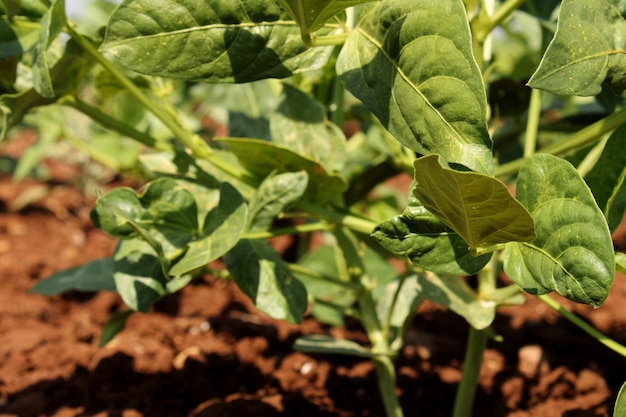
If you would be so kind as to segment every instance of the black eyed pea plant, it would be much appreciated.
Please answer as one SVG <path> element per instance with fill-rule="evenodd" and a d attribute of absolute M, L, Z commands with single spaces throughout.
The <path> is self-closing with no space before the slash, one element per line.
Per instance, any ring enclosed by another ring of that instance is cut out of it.
<path fill-rule="evenodd" d="M 599 308 L 608 295 L 616 270 L 626 271 L 626 255 L 615 251 L 610 237 L 623 218 L 626 205 L 626 111 L 625 4 L 616 0 L 378 0 L 123 0 L 118 6 L 94 1 L 80 18 L 67 19 L 64 0 L 1 0 L 0 33 L 2 139 L 14 126 L 31 125 L 41 130 L 40 140 L 19 164 L 17 173 L 28 172 L 48 147 L 62 139 L 115 171 L 131 173 L 146 181 L 141 191 L 121 187 L 100 195 L 91 215 L 95 225 L 121 241 L 112 257 L 55 274 L 32 289 L 49 295 L 73 289 L 117 291 L 129 309 L 113 315 L 103 329 L 101 345 L 115 337 L 133 311 L 148 312 L 155 301 L 184 287 L 198 274 L 210 272 L 233 280 L 264 314 L 298 324 L 307 310 L 321 322 L 340 326 L 347 315 L 360 320 L 371 345 L 319 336 L 301 337 L 293 348 L 308 352 L 344 354 L 370 358 L 375 363 L 383 406 L 388 417 L 404 415 L 395 392 L 394 358 L 402 347 L 404 326 L 423 300 L 435 301 L 465 318 L 470 329 L 462 377 L 453 409 L 454 417 L 470 416 L 483 354 L 498 306 L 523 303 L 522 291 L 538 297 L 610 348 L 626 356 L 626 349 L 565 310 L 548 293 Z M 286 259 L 267 242 L 270 237 L 292 234 L 303 238 L 320 232 L 328 243 L 311 249 L 304 244 L 294 259 Z M 384 181 L 403 171 L 414 177 L 408 197 L 385 189 Z M 199 120 L 204 113 L 228 126 L 228 134 L 218 137 L 205 132 Z M 626 399 L 619 395 L 614 415 L 626 415 Z M 226 271 L 210 270 L 211 261 L 223 258 Z M 70 127 L 64 120 L 81 114 L 84 123 Z M 358 131 L 347 139 L 343 127 L 358 124 Z M 502 270 L 514 284 L 503 286 L 497 278 Z M 403 260 L 404 269 L 392 266 L 391 257 Z M 469 285 L 466 276 L 475 276 L 477 285 Z"/>

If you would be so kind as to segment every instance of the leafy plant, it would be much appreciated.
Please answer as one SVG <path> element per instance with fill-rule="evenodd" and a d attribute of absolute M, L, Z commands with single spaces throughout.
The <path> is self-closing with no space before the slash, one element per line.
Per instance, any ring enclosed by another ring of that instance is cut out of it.
<path fill-rule="evenodd" d="M 395 391 L 394 357 L 401 348 L 403 329 L 419 303 L 428 298 L 464 316 L 470 327 L 465 367 L 454 408 L 454 417 L 470 415 L 482 356 L 498 306 L 523 302 L 522 291 L 535 295 L 612 349 L 626 356 L 626 349 L 577 319 L 545 294 L 553 292 L 574 301 L 599 307 L 608 295 L 616 269 L 625 270 L 623 253 L 615 253 L 610 236 L 623 217 L 626 204 L 625 110 L 623 106 L 625 68 L 622 47 L 625 7 L 618 1 L 566 0 L 559 2 L 468 0 L 239 0 L 125 0 L 112 11 L 102 2 L 105 30 L 87 32 L 65 17 L 63 0 L 2 0 L 0 31 L 2 137 L 30 114 L 73 109 L 93 120 L 80 139 L 64 124 L 55 123 L 56 139 L 66 139 L 110 167 L 142 176 L 147 182 L 141 191 L 121 187 L 99 197 L 91 217 L 98 227 L 121 240 L 113 257 L 53 275 L 32 289 L 48 295 L 72 289 L 117 291 L 130 309 L 112 317 L 103 332 L 102 345 L 120 331 L 132 311 L 148 312 L 155 301 L 186 286 L 198 273 L 213 272 L 208 264 L 223 256 L 228 276 L 269 316 L 298 324 L 310 303 L 314 317 L 337 326 L 347 314 L 360 320 L 372 346 L 326 337 L 304 337 L 296 342 L 295 349 L 370 357 L 375 364 L 387 416 L 403 415 Z M 322 234 L 326 243 L 285 259 L 266 240 L 272 236 Z M 402 171 L 414 179 L 408 196 L 384 198 L 384 182 Z M 198 121 L 206 113 L 228 125 L 229 137 L 208 136 Z M 118 164 L 120 149 L 130 139 L 138 143 L 124 164 Z M 358 123 L 358 132 L 346 139 L 345 122 Z M 394 257 L 406 260 L 400 271 L 388 262 Z M 497 276 L 502 268 L 512 283 L 502 285 Z M 461 277 L 477 275 L 475 288 Z M 560 5 L 556 27 L 550 15 Z M 586 123 L 591 108 L 596 122 Z M 97 140 L 106 132 L 107 147 Z M 42 131 L 53 126 L 39 122 Z"/>

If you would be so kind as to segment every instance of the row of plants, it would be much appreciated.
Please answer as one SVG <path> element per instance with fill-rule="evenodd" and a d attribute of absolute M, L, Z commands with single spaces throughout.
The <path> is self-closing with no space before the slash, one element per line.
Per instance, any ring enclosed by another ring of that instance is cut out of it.
<path fill-rule="evenodd" d="M 121 187 L 99 195 L 91 216 L 95 225 L 121 241 L 113 255 L 54 275 L 34 286 L 33 291 L 51 295 L 70 290 L 118 292 L 129 309 L 112 315 L 102 331 L 101 345 L 113 339 L 133 312 L 149 312 L 154 303 L 206 273 L 233 280 L 261 311 L 273 318 L 299 323 L 307 312 L 326 324 L 340 326 L 347 316 L 360 321 L 370 341 L 368 346 L 324 336 L 301 337 L 293 348 L 307 352 L 343 354 L 372 358 L 387 416 L 404 415 L 395 392 L 394 358 L 403 346 L 403 330 L 422 300 L 434 301 L 464 317 L 469 327 L 467 350 L 453 413 L 454 417 L 470 416 L 482 357 L 489 338 L 499 339 L 491 326 L 499 306 L 523 303 L 522 291 L 536 296 L 613 350 L 626 356 L 626 349 L 565 310 L 549 293 L 598 308 L 607 298 L 616 270 L 626 271 L 626 255 L 614 251 L 611 235 L 623 218 L 626 205 L 626 112 L 623 102 L 626 69 L 622 39 L 626 29 L 626 7 L 619 1 L 427 0 L 124 0 L 117 6 L 101 1 L 92 3 L 79 18 L 67 19 L 64 0 L 2 0 L 0 24 L 0 104 L 3 140 L 15 126 L 37 127 L 40 138 L 17 163 L 16 178 L 27 176 L 56 142 L 68 143 L 100 163 L 146 182 L 140 190 Z M 296 253 L 287 257 L 276 251 L 267 239 L 282 235 L 295 235 Z M 387 179 L 404 172 L 414 178 L 408 197 L 385 185 Z M 227 136 L 215 136 L 201 121 L 207 116 L 228 128 Z M 619 395 L 614 415 L 626 414 L 626 401 Z M 310 246 L 311 234 L 322 235 L 323 245 Z M 226 270 L 212 268 L 216 259 L 224 259 Z M 513 282 L 502 285 L 502 272 Z M 347 139 L 348 126 L 358 127 Z"/>

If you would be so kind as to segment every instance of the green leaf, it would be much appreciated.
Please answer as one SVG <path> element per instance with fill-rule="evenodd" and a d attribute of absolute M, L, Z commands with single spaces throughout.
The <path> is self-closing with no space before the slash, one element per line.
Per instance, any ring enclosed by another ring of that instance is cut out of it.
<path fill-rule="evenodd" d="M 346 156 L 346 139 L 341 129 L 327 120 L 326 115 L 326 110 L 320 103 L 299 90 L 288 85 L 284 85 L 281 103 L 269 119 L 272 142 L 281 145 L 288 147 L 300 155 L 320 163 L 329 173 L 335 173 L 342 170 L 345 164 Z"/>
<path fill-rule="evenodd" d="M 376 304 L 378 318 L 380 323 L 388 323 L 389 327 L 388 329 L 390 345 L 394 348 L 400 349 L 405 326 L 409 318 L 415 314 L 417 308 L 424 299 L 421 285 L 418 282 L 418 278 L 417 274 L 412 274 L 403 280 L 396 279 L 387 284 L 384 292 Z M 400 284 L 401 286 L 400 290 L 397 289 Z"/>
<path fill-rule="evenodd" d="M 626 382 L 625 382 L 620 389 L 615 403 L 613 416 L 617 417 L 620 416 L 625 416 L 626 414 Z"/>
<path fill-rule="evenodd" d="M 66 292 L 72 290 L 91 292 L 102 291 L 116 291 L 115 283 L 113 278 L 114 270 L 114 262 L 113 258 L 106 258 L 89 262 L 81 266 L 67 269 L 56 273 L 35 284 L 29 291 L 49 296 Z"/>
<path fill-rule="evenodd" d="M 418 282 L 422 289 L 422 297 L 444 306 L 465 318 L 470 325 L 479 330 L 487 328 L 493 321 L 495 317 L 496 305 L 495 301 L 482 299 L 463 281 L 455 276 L 438 276 L 431 273 L 423 275 L 418 275 Z"/>
<path fill-rule="evenodd" d="M 626 274 L 626 253 L 616 252 L 615 257 L 616 265 L 616 269 L 620 272 L 624 274 Z"/>
<path fill-rule="evenodd" d="M 239 161 L 248 171 L 261 178 L 265 178 L 274 171 L 283 172 L 293 172 L 306 171 L 309 177 L 309 184 L 306 191 L 306 196 L 310 199 L 317 202 L 326 202 L 342 194 L 348 188 L 345 180 L 338 175 L 328 173 L 320 163 L 303 156 L 284 146 L 257 139 L 224 138 L 219 141 L 227 144 L 230 151 L 236 155 Z"/>
<path fill-rule="evenodd" d="M 537 238 L 531 242 L 512 242 L 507 245 L 504 255 L 504 267 L 506 274 L 526 291 L 532 294 L 543 294 L 553 291 L 569 299 L 597 307 L 606 299 L 612 283 L 615 271 L 615 257 L 609 228 L 589 189 L 574 167 L 566 161 L 547 154 L 536 154 L 526 161 L 519 172 L 517 188 L 517 198 L 528 210 L 535 221 Z"/>
<path fill-rule="evenodd" d="M 225 257 L 226 266 L 237 284 L 242 290 L 255 304 L 258 309 L 274 319 L 284 319 L 291 323 L 300 323 L 307 306 L 307 296 L 305 288 L 291 273 L 282 260 L 280 254 L 273 249 L 266 241 L 245 239 L 240 241 Z"/>
<path fill-rule="evenodd" d="M 55 97 L 54 85 L 52 76 L 48 62 L 48 49 L 52 42 L 60 33 L 66 24 L 65 9 L 65 4 L 64 0 L 53 0 L 50 7 L 43 17 L 39 34 L 39 40 L 36 46 L 35 55 L 33 63 L 33 81 L 35 90 L 44 98 L 50 98 Z"/>
<path fill-rule="evenodd" d="M 470 251 L 478 253 L 492 246 L 513 241 L 529 241 L 535 238 L 533 219 L 523 206 L 512 197 L 503 183 L 492 177 L 477 173 L 457 171 L 441 166 L 437 154 L 416 159 L 414 164 L 416 185 L 413 192 L 426 208 L 462 237 L 470 247 Z"/>
<path fill-rule="evenodd" d="M 179 276 L 193 271 L 220 257 L 230 250 L 238 241 L 246 226 L 248 210 L 244 199 L 234 187 L 227 183 L 222 183 L 220 187 L 220 194 L 219 205 L 206 214 L 201 235 L 188 243 L 186 252 L 183 256 L 169 271 L 170 275 Z"/>
<path fill-rule="evenodd" d="M 324 23 L 340 12 L 350 7 L 369 2 L 374 0 L 277 0 L 280 5 L 288 11 L 291 16 L 299 25 L 303 38 L 308 38 L 311 33 L 323 26 Z"/>
<path fill-rule="evenodd" d="M 615 231 L 623 219 L 626 206 L 626 151 L 626 125 L 622 125 L 610 136 L 598 160 L 591 171 L 586 175 L 585 179 L 594 195 L 599 207 L 601 208 L 608 222 L 611 231 Z"/>
<path fill-rule="evenodd" d="M 151 305 L 167 293 L 166 286 L 166 281 L 161 264 L 152 247 L 145 241 L 139 239 L 123 240 L 118 247 L 114 256 L 115 262 L 114 278 L 117 291 L 125 303 L 133 310 L 147 313 L 150 309 Z"/>
<path fill-rule="evenodd" d="M 282 212 L 286 206 L 300 198 L 306 189 L 308 182 L 308 175 L 304 172 L 285 173 L 268 176 L 259 187 L 253 199 L 250 203 L 249 218 L 249 231 L 269 230 L 276 216 Z"/>
<path fill-rule="evenodd" d="M 317 48 L 307 48 L 300 38 L 298 25 L 273 2 L 261 0 L 181 0 L 174 2 L 167 0 L 124 0 L 110 18 L 102 51 L 111 54 L 122 64 L 138 72 L 158 76 L 210 82 L 246 82 L 267 78 L 284 78 L 299 72 L 320 68 L 327 62 L 333 47 Z M 322 34 L 329 34 L 335 29 L 331 27 L 321 29 Z"/>
<path fill-rule="evenodd" d="M 418 4 L 413 0 L 391 0 L 381 2 L 375 7 L 364 7 L 357 26 L 342 49 L 337 62 L 337 70 L 349 90 L 363 102 L 380 120 L 385 127 L 405 146 L 421 154 L 440 153 L 449 163 L 458 163 L 478 172 L 489 174 L 493 172 L 492 142 L 487 130 L 487 102 L 481 73 L 474 58 L 469 27 L 464 6 L 460 0 L 442 2 L 438 0 L 423 0 Z"/>
<path fill-rule="evenodd" d="M 101 335 L 98 343 L 98 347 L 104 347 L 108 343 L 118 334 L 123 330 L 125 326 L 128 319 L 134 312 L 133 310 L 125 310 L 127 311 L 117 312 L 112 314 L 104 325 L 102 329 Z"/>
<path fill-rule="evenodd" d="M 337 339 L 330 336 L 318 335 L 308 335 L 300 337 L 296 340 L 293 346 L 294 350 L 309 353 L 338 354 L 359 357 L 371 358 L 375 355 L 368 349 L 351 340 L 343 339 Z"/>
<path fill-rule="evenodd" d="M 623 3 L 613 1 L 581 0 L 563 0 L 560 9 L 557 30 L 538 68 L 529 81 L 529 86 L 561 95 L 593 96 L 599 94 L 606 79 L 617 94 L 623 95 L 626 88 L 626 76 L 624 70 L 626 66 L 626 57 L 624 53 L 623 34 L 626 30 L 626 9 Z"/>
<path fill-rule="evenodd" d="M 20 0 L 2 0 L 1 4 L 4 10 L 9 17 L 13 17 L 19 11 L 20 7 Z"/>

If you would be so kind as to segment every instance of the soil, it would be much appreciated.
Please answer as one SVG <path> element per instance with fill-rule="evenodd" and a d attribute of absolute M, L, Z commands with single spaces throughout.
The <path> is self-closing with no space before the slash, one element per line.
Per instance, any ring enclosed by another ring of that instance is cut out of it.
<path fill-rule="evenodd" d="M 294 352 L 290 345 L 302 334 L 329 334 L 364 342 L 365 337 L 359 325 L 349 322 L 342 328 L 327 328 L 307 316 L 301 325 L 291 325 L 262 316 L 232 282 L 205 276 L 157 304 L 151 314 L 133 314 L 125 330 L 103 349 L 97 346 L 102 327 L 109 315 L 125 307 L 114 293 L 72 293 L 50 297 L 28 293 L 28 289 L 51 273 L 111 254 L 117 241 L 96 229 L 88 219 L 94 200 L 75 186 L 81 168 L 64 162 L 46 161 L 51 178 L 45 181 L 29 179 L 17 184 L 7 175 L 0 176 L 0 416 L 108 416 L 112 417 L 161 416 L 227 417 L 252 416 L 331 416 L 352 417 L 384 415 L 372 364 L 366 360 L 342 356 L 319 356 Z M 502 342 L 491 341 L 484 357 L 474 415 L 488 417 L 610 417 L 617 392 L 626 378 L 626 360 L 582 332 L 533 297 L 523 305 L 500 309 L 494 328 L 503 338 Z M 456 386 L 460 377 L 468 327 L 462 319 L 433 304 L 423 304 L 407 330 L 405 346 L 397 359 L 398 393 L 408 416 L 450 417 Z M 562 303 L 617 341 L 626 345 L 626 278 L 618 274 L 607 302 L 597 310 L 571 303 Z M 615 235 L 617 246 L 625 248 L 624 232 Z M 6 146 L 2 150 L 5 155 L 20 151 Z"/>

